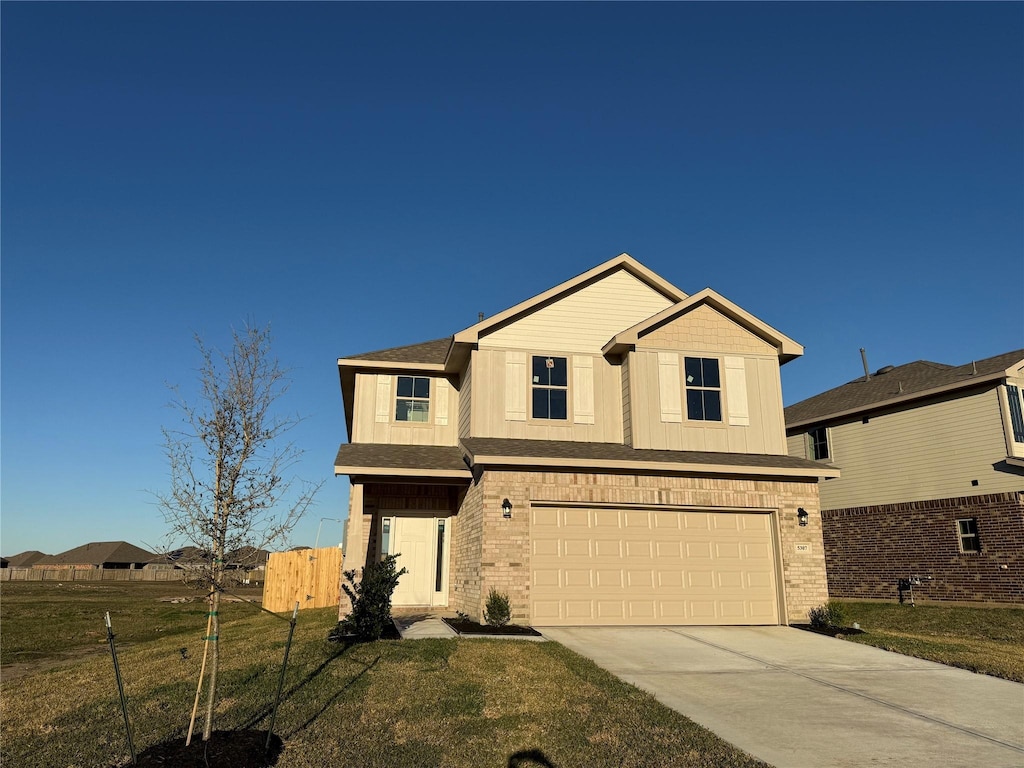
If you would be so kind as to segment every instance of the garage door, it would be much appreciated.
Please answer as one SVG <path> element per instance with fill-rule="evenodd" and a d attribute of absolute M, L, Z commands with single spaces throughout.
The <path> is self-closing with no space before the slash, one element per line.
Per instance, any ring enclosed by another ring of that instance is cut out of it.
<path fill-rule="evenodd" d="M 594 625 L 663 624 L 668 625 L 779 624 L 775 561 L 770 514 L 757 513 L 532 507 L 531 512 L 531 621 L 537 625 Z"/>

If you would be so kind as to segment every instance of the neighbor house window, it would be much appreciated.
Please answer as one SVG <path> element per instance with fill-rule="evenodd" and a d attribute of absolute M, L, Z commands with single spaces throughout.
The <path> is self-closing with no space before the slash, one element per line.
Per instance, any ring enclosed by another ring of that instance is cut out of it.
<path fill-rule="evenodd" d="M 977 520 L 973 518 L 957 520 L 957 526 L 961 552 L 968 553 L 975 553 L 980 552 L 980 542 L 977 529 Z"/>
<path fill-rule="evenodd" d="M 1006 385 L 1007 394 L 1014 441 L 1024 443 L 1024 418 L 1021 393 L 1019 387 L 1012 385 Z"/>
<path fill-rule="evenodd" d="M 718 359 L 686 357 L 684 368 L 687 416 L 688 420 L 713 421 L 722 421 L 721 388 Z"/>
<path fill-rule="evenodd" d="M 532 417 L 536 419 L 567 420 L 567 393 L 568 389 L 567 370 L 567 359 L 563 357 L 555 357 L 533 356 L 531 385 L 532 395 Z"/>
<path fill-rule="evenodd" d="M 395 416 L 395 421 L 416 422 L 428 422 L 429 416 L 430 378 L 426 377 L 406 376 L 397 376 L 397 392 Z"/>
<path fill-rule="evenodd" d="M 811 430 L 808 434 L 808 440 L 810 448 L 811 457 L 815 460 L 825 460 L 830 458 L 830 454 L 828 442 L 828 431 L 826 427 L 819 427 Z"/>

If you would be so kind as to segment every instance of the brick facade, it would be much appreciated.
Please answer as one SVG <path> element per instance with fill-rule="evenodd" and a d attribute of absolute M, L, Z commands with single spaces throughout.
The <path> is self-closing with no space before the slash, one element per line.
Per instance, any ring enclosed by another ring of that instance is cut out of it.
<path fill-rule="evenodd" d="M 514 622 L 529 622 L 530 556 L 530 502 L 632 504 L 672 507 L 769 510 L 776 513 L 780 540 L 778 554 L 786 606 L 781 613 L 788 622 L 806 622 L 808 609 L 826 601 L 825 559 L 818 508 L 818 488 L 815 482 L 779 480 L 681 477 L 611 473 L 486 470 L 467 493 L 455 521 L 449 607 L 480 621 L 490 588 L 509 594 Z M 500 506 L 506 497 L 514 505 L 511 519 L 504 519 Z M 798 526 L 797 509 L 802 507 L 810 513 L 807 527 Z M 808 550 L 797 551 L 796 544 L 809 545 Z"/>
<path fill-rule="evenodd" d="M 830 594 L 835 597 L 897 599 L 897 580 L 914 575 L 934 577 L 914 590 L 918 598 L 940 601 L 966 601 L 1024 603 L 1024 491 L 822 511 L 823 531 Z M 956 520 L 976 518 L 981 552 L 961 553 Z"/>

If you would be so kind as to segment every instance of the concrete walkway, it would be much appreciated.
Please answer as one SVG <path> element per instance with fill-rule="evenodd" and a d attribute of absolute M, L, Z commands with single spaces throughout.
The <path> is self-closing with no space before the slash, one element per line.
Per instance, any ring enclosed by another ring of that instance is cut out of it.
<path fill-rule="evenodd" d="M 1014 768 L 1024 767 L 1024 685 L 786 627 L 540 628 L 544 635 L 589 658 L 622 679 L 652 693 L 658 700 L 707 728 L 743 750 L 779 768 L 833 768 L 971 766 Z"/>

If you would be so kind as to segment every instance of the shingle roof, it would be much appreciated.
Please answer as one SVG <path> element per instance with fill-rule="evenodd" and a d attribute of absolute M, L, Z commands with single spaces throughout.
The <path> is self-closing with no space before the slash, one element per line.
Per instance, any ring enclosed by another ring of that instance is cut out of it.
<path fill-rule="evenodd" d="M 982 377 L 998 374 L 1024 359 L 1024 348 L 958 366 L 925 361 L 916 361 L 874 374 L 866 381 L 862 377 L 785 408 L 786 426 L 801 425 L 824 420 L 842 413 L 854 413 L 879 407 L 891 401 L 913 399 L 914 395 L 924 396 L 928 392 L 940 388 L 970 387 Z"/>
<path fill-rule="evenodd" d="M 8 563 L 8 567 L 30 567 L 41 559 L 48 556 L 39 551 L 32 550 L 20 553 L 7 558 Z"/>
<path fill-rule="evenodd" d="M 404 363 L 444 364 L 447 354 L 452 342 L 452 336 L 415 344 L 373 351 L 344 357 L 343 360 L 360 361 L 358 360 Z"/>
<path fill-rule="evenodd" d="M 120 563 L 143 563 L 150 562 L 155 557 L 154 553 L 149 552 L 123 541 L 113 542 L 92 542 L 56 555 L 44 557 L 36 562 L 40 565 L 58 565 Z"/>
<path fill-rule="evenodd" d="M 461 442 L 474 457 L 492 456 L 613 462 L 708 465 L 718 466 L 727 465 L 740 467 L 800 470 L 807 469 L 817 472 L 823 469 L 821 463 L 784 455 L 778 455 L 637 449 L 619 443 L 594 443 L 542 440 L 487 438 L 466 438 Z"/>
<path fill-rule="evenodd" d="M 374 469 L 468 471 L 460 450 L 453 446 L 423 446 L 350 443 L 340 445 L 335 461 L 335 466 L 350 467 L 364 467 Z"/>

